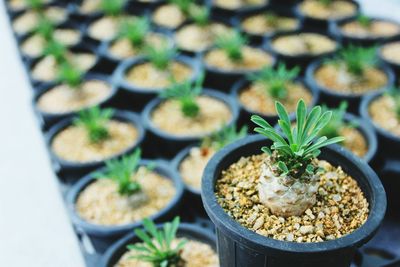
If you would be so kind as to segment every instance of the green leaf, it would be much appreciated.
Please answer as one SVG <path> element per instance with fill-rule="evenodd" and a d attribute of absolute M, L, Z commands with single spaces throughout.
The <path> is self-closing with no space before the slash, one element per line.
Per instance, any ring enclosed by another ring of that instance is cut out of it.
<path fill-rule="evenodd" d="M 282 174 L 287 174 L 289 171 L 285 163 L 281 161 L 278 162 L 278 168 L 284 173 Z"/>

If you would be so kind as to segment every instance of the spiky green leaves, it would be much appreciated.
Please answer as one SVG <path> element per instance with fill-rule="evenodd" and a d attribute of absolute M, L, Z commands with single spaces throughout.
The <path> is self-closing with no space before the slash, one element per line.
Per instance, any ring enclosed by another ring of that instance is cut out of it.
<path fill-rule="evenodd" d="M 202 91 L 202 85 L 204 78 L 204 73 L 201 73 L 197 79 L 194 83 L 190 81 L 186 81 L 179 83 L 174 82 L 170 87 L 160 93 L 160 97 L 166 99 L 173 99 L 179 101 L 180 103 L 182 114 L 187 117 L 192 118 L 197 117 L 200 111 L 200 108 L 196 101 L 197 96 L 199 96 Z"/>
<path fill-rule="evenodd" d="M 66 61 L 66 53 L 67 51 L 64 45 L 61 43 L 55 40 L 50 40 L 45 46 L 43 50 L 43 55 L 46 56 L 50 56 L 54 57 L 54 58 L 58 64 L 60 64 Z"/>
<path fill-rule="evenodd" d="M 201 145 L 203 147 L 211 147 L 216 151 L 220 150 L 221 149 L 225 146 L 247 135 L 247 128 L 248 127 L 244 126 L 238 131 L 235 125 L 230 125 L 232 126 L 224 126 L 223 128 L 216 132 L 204 138 Z"/>
<path fill-rule="evenodd" d="M 79 85 L 81 84 L 83 76 L 84 73 L 79 69 L 74 66 L 73 66 L 70 62 L 66 61 L 59 65 L 57 72 L 57 81 L 61 83 L 67 84 L 70 88 L 75 89 L 80 89 Z"/>
<path fill-rule="evenodd" d="M 280 172 L 279 175 L 289 175 L 295 178 L 303 178 L 307 174 L 312 174 L 314 171 L 314 167 L 311 163 L 313 159 L 317 157 L 320 153 L 320 148 L 339 142 L 343 141 L 344 137 L 336 137 L 329 139 L 325 136 L 317 138 L 319 132 L 324 128 L 331 118 L 332 114 L 330 111 L 322 112 L 320 105 L 315 107 L 308 113 L 306 105 L 302 99 L 297 103 L 296 116 L 296 126 L 292 128 L 288 113 L 282 103 L 276 102 L 276 110 L 279 117 L 278 123 L 282 131 L 283 137 L 267 122 L 259 116 L 255 115 L 251 117 L 252 122 L 259 126 L 254 129 L 256 132 L 261 134 L 274 142 L 270 147 L 263 147 L 262 151 L 272 155 Z"/>
<path fill-rule="evenodd" d="M 193 2 L 192 0 L 169 0 L 170 3 L 177 6 L 181 11 L 183 14 L 188 15 Z"/>
<path fill-rule="evenodd" d="M 343 127 L 347 126 L 347 124 L 344 120 L 344 115 L 345 115 L 348 104 L 348 103 L 344 101 L 340 103 L 339 107 L 335 109 L 331 109 L 332 113 L 332 116 L 330 120 L 324 128 L 320 131 L 319 136 L 325 136 L 329 138 L 333 138 L 334 137 L 339 136 L 339 131 L 344 128 Z M 328 111 L 328 109 L 326 106 L 322 106 L 322 111 Z"/>
<path fill-rule="evenodd" d="M 344 62 L 345 65 L 348 72 L 353 75 L 358 77 L 364 74 L 366 68 L 370 67 L 374 67 L 378 63 L 378 59 L 376 53 L 376 47 L 361 47 L 351 45 L 341 50 L 337 59 L 340 62 Z"/>
<path fill-rule="evenodd" d="M 142 243 L 131 244 L 126 247 L 130 250 L 133 250 L 137 253 L 131 257 L 141 261 L 150 263 L 156 267 L 167 267 L 180 266 L 179 264 L 182 260 L 180 256 L 181 251 L 186 243 L 186 240 L 181 240 L 176 244 L 172 244 L 176 238 L 176 234 L 180 223 L 180 218 L 176 216 L 172 222 L 164 223 L 162 229 L 157 229 L 156 225 L 152 221 L 147 218 L 143 220 L 144 231 L 140 229 L 135 229 L 135 233 L 142 241 Z"/>
<path fill-rule="evenodd" d="M 244 35 L 243 35 L 238 31 L 231 31 L 233 32 L 228 32 L 224 34 L 217 37 L 216 42 L 216 46 L 224 51 L 232 62 L 236 62 L 244 60 L 243 59 L 242 47 L 247 43 L 247 40 Z"/>
<path fill-rule="evenodd" d="M 114 113 L 112 109 L 104 109 L 102 110 L 97 106 L 79 112 L 79 116 L 74 120 L 74 124 L 78 126 L 82 126 L 86 131 L 88 139 L 92 144 L 97 144 L 109 138 L 110 136 L 107 126 L 107 124 Z"/>
<path fill-rule="evenodd" d="M 127 155 L 123 156 L 120 160 L 114 159 L 106 161 L 106 167 L 104 172 L 95 173 L 95 177 L 98 179 L 110 179 L 118 185 L 118 194 L 125 196 L 129 196 L 138 192 L 141 190 L 141 185 L 137 181 L 133 180 L 133 176 L 137 171 L 139 167 L 139 163 L 141 158 L 141 151 L 138 147 L 131 155 Z"/>
<path fill-rule="evenodd" d="M 44 6 L 43 0 L 25 0 L 25 1 L 27 5 L 28 9 L 33 9 L 31 10 L 39 11 L 39 12 L 43 10 Z"/>
<path fill-rule="evenodd" d="M 210 11 L 208 7 L 204 6 L 192 6 L 192 8 L 190 8 L 189 15 L 189 16 L 194 22 L 196 24 L 202 27 L 203 27 L 209 24 Z"/>
<path fill-rule="evenodd" d="M 288 90 L 287 87 L 289 83 L 294 81 L 297 77 L 300 71 L 298 67 L 291 69 L 286 68 L 285 63 L 280 63 L 276 70 L 272 67 L 268 66 L 263 67 L 258 73 L 249 75 L 249 79 L 255 82 L 261 83 L 265 89 L 268 95 L 275 99 L 281 100 L 286 98 L 288 94 Z"/>
<path fill-rule="evenodd" d="M 125 0 L 101 0 L 100 4 L 100 8 L 102 12 L 103 12 L 108 16 L 117 16 L 121 14 L 123 10 L 123 7 L 125 3 Z"/>
<path fill-rule="evenodd" d="M 156 46 L 148 45 L 145 50 L 145 53 L 149 60 L 157 69 L 161 70 L 165 70 L 169 66 L 169 62 L 176 56 L 177 52 L 176 48 L 174 47 L 169 46 L 167 45 L 169 44 L 165 43 L 164 44 L 160 46 Z"/>
<path fill-rule="evenodd" d="M 150 22 L 148 17 L 143 16 L 143 17 L 132 19 L 127 19 L 122 21 L 120 26 L 119 33 L 119 37 L 121 38 L 125 38 L 130 41 L 133 47 L 141 49 L 144 45 L 146 36 L 150 29 Z"/>
<path fill-rule="evenodd" d="M 363 14 L 359 14 L 361 15 L 358 15 L 356 19 L 357 19 L 357 21 L 361 26 L 365 28 L 369 28 L 371 26 L 372 22 L 371 18 Z"/>
<path fill-rule="evenodd" d="M 38 23 L 34 30 L 34 32 L 43 38 L 46 42 L 53 40 L 54 32 L 55 28 L 52 21 L 46 17 L 44 16 L 40 16 L 39 19 Z"/>

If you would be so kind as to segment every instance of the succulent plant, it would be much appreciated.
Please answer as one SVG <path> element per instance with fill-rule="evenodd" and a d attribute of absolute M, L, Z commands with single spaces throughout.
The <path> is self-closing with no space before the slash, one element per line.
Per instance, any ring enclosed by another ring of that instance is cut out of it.
<path fill-rule="evenodd" d="M 319 136 L 325 136 L 329 138 L 334 138 L 332 137 L 340 136 L 339 132 L 343 127 L 347 126 L 351 126 L 351 124 L 346 123 L 344 120 L 344 116 L 346 112 L 348 105 L 347 101 L 342 101 L 338 107 L 334 109 L 330 109 L 326 106 L 322 106 L 322 111 L 324 112 L 330 110 L 332 112 L 332 116 L 330 120 L 326 125 L 319 133 Z"/>
<path fill-rule="evenodd" d="M 122 13 L 125 2 L 125 0 L 101 0 L 100 4 L 100 8 L 102 12 L 103 12 L 108 16 L 117 16 L 121 14 Z"/>
<path fill-rule="evenodd" d="M 205 147 L 207 148 L 211 147 L 215 151 L 217 151 L 221 149 L 227 145 L 247 135 L 247 126 L 243 126 L 238 132 L 235 124 L 230 126 L 225 126 L 221 129 L 204 138 L 202 141 L 201 147 Z"/>
<path fill-rule="evenodd" d="M 76 67 L 68 61 L 64 61 L 64 62 L 60 64 L 57 70 L 57 81 L 61 83 L 67 84 L 71 88 L 76 89 L 80 89 L 79 85 L 82 83 L 82 79 L 84 74 L 80 69 Z"/>
<path fill-rule="evenodd" d="M 215 43 L 217 47 L 223 50 L 227 55 L 230 60 L 234 62 L 239 62 L 243 60 L 243 57 L 242 48 L 247 42 L 247 40 L 244 35 L 243 35 L 238 31 L 231 31 L 233 32 L 228 32 L 222 35 L 218 36 Z"/>
<path fill-rule="evenodd" d="M 339 62 L 344 62 L 346 68 L 349 73 L 357 77 L 359 77 L 363 75 L 366 68 L 376 66 L 378 59 L 376 55 L 376 47 L 363 47 L 350 45 L 340 51 L 338 57 L 335 59 Z"/>
<path fill-rule="evenodd" d="M 262 84 L 265 89 L 265 92 L 271 97 L 275 99 L 282 100 L 286 98 L 288 94 L 288 90 L 287 85 L 295 79 L 296 79 L 300 71 L 299 67 L 291 68 L 293 69 L 288 69 L 284 63 L 279 63 L 277 69 L 270 66 L 266 66 L 261 69 L 258 73 L 249 75 L 249 79 L 255 82 Z"/>
<path fill-rule="evenodd" d="M 161 46 L 147 45 L 145 48 L 145 53 L 149 60 L 156 68 L 160 70 L 164 70 L 168 67 L 171 60 L 176 56 L 177 52 L 176 48 L 174 47 L 169 46 L 167 45 L 169 44 L 165 43 Z"/>
<path fill-rule="evenodd" d="M 24 0 L 28 8 L 36 11 L 42 11 L 42 10 L 44 6 L 43 0 Z"/>
<path fill-rule="evenodd" d="M 173 242 L 176 238 L 176 234 L 180 223 L 180 217 L 175 217 L 172 222 L 164 223 L 162 229 L 157 229 L 156 225 L 150 220 L 146 218 L 143 222 L 144 231 L 140 229 L 135 229 L 134 231 L 137 236 L 141 239 L 142 243 L 131 244 L 126 247 L 138 253 L 131 257 L 141 261 L 150 263 L 155 267 L 179 267 L 184 266 L 184 262 L 181 257 L 181 252 L 187 241 L 185 239 L 181 239 L 177 244 L 173 244 Z"/>
<path fill-rule="evenodd" d="M 192 6 L 189 11 L 189 16 L 194 22 L 196 24 L 202 27 L 203 27 L 209 24 L 210 18 L 210 9 L 204 6 Z"/>
<path fill-rule="evenodd" d="M 361 26 L 365 28 L 369 28 L 371 26 L 372 20 L 371 18 L 363 14 L 359 14 L 361 15 L 358 15 L 356 19 L 357 19 L 357 21 Z"/>
<path fill-rule="evenodd" d="M 307 209 L 313 206 L 316 201 L 316 193 L 318 189 L 318 173 L 319 169 L 314 161 L 320 153 L 320 148 L 345 140 L 341 137 L 336 137 L 329 139 L 325 136 L 318 137 L 319 132 L 324 128 L 329 121 L 332 115 L 331 111 L 322 112 L 321 107 L 316 105 L 308 114 L 304 101 L 300 100 L 297 105 L 296 114 L 296 126 L 292 127 L 287 111 L 281 103 L 276 102 L 276 110 L 279 117 L 278 123 L 282 132 L 282 136 L 267 122 L 259 116 L 254 115 L 250 118 L 257 126 L 254 130 L 273 141 L 273 145 L 262 147 L 262 151 L 271 156 L 262 164 L 258 188 L 259 198 L 262 203 L 269 208 L 274 215 L 287 217 L 295 215 L 299 216 Z"/>
<path fill-rule="evenodd" d="M 53 40 L 55 27 L 54 26 L 52 21 L 43 15 L 39 17 L 39 20 L 37 25 L 34 30 L 35 33 L 44 38 L 44 40 L 49 41 Z"/>
<path fill-rule="evenodd" d="M 202 92 L 202 85 L 204 78 L 204 73 L 202 73 L 194 83 L 190 81 L 186 81 L 179 83 L 175 82 L 168 88 L 160 93 L 160 97 L 166 99 L 174 99 L 179 101 L 181 108 L 182 114 L 187 117 L 192 118 L 197 117 L 201 109 L 196 101 L 196 97 Z"/>
<path fill-rule="evenodd" d="M 78 126 L 82 126 L 86 130 L 88 139 L 91 143 L 96 144 L 100 143 L 110 137 L 110 134 L 108 130 L 107 125 L 114 112 L 112 109 L 104 109 L 102 110 L 97 106 L 84 110 L 80 111 L 78 118 L 74 119 L 73 123 Z"/>
<path fill-rule="evenodd" d="M 146 37 L 146 36 L 150 29 L 150 22 L 148 17 L 143 16 L 138 18 L 132 19 L 126 19 L 122 21 L 120 26 L 119 33 L 119 37 L 121 38 L 125 38 L 130 41 L 133 47 L 140 48 L 141 48 L 145 45 Z"/>
<path fill-rule="evenodd" d="M 50 56 L 54 57 L 54 58 L 58 64 L 60 64 L 66 61 L 66 58 L 67 50 L 63 44 L 55 40 L 52 40 L 48 41 L 43 49 L 43 52 L 42 52 L 44 56 Z"/>
<path fill-rule="evenodd" d="M 168 0 L 171 4 L 175 5 L 186 15 L 190 14 L 189 13 L 189 11 L 194 1 L 192 0 Z"/>

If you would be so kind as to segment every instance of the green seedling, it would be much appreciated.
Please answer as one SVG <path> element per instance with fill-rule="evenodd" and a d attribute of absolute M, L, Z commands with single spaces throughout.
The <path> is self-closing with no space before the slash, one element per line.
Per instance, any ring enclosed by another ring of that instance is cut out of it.
<path fill-rule="evenodd" d="M 232 62 L 239 62 L 243 60 L 243 57 L 242 48 L 247 42 L 247 40 L 244 35 L 240 34 L 241 33 L 237 31 L 233 31 L 233 32 L 226 33 L 217 37 L 216 42 L 216 46 L 224 51 Z"/>

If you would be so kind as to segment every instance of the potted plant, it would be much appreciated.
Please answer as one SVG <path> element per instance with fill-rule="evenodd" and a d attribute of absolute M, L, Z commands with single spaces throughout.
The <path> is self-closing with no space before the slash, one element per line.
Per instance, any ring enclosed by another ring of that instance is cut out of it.
<path fill-rule="evenodd" d="M 211 0 L 210 2 L 212 13 L 218 17 L 226 20 L 226 22 L 229 22 L 229 19 L 239 13 L 244 13 L 254 11 L 252 10 L 266 9 L 271 1 L 267 0 L 241 0 L 237 1 L 227 0 Z"/>
<path fill-rule="evenodd" d="M 365 243 L 373 236 L 383 219 L 386 208 L 386 195 L 378 177 L 368 165 L 343 148 L 327 145 L 342 141 L 341 137 L 328 138 L 323 136 L 315 139 L 319 132 L 330 120 L 331 112 L 322 112 L 318 105 L 308 112 L 304 101 L 299 101 L 296 113 L 296 127 L 292 126 L 287 112 L 280 102 L 276 104 L 282 135 L 258 115 L 251 118 L 258 127 L 254 130 L 262 135 L 245 138 L 225 147 L 210 160 L 204 172 L 202 183 L 202 198 L 207 212 L 217 229 L 217 237 L 221 267 L 230 266 L 293 266 L 300 262 L 306 266 L 350 266 L 357 247 Z M 265 152 L 260 155 L 260 148 Z"/>
<path fill-rule="evenodd" d="M 331 24 L 329 30 L 330 33 L 337 38 L 344 44 L 357 44 L 361 45 L 368 46 L 374 45 L 389 41 L 398 39 L 400 36 L 400 23 L 386 19 L 369 17 L 368 15 L 361 14 L 356 17 L 347 19 L 341 22 Z"/>
<path fill-rule="evenodd" d="M 161 46 L 168 43 L 172 47 L 172 40 L 167 32 L 159 30 L 151 30 L 150 20 L 147 16 L 140 17 L 122 20 L 120 24 L 117 37 L 109 41 L 103 42 L 99 49 L 100 54 L 115 66 L 122 60 L 143 55 L 147 46 Z"/>
<path fill-rule="evenodd" d="M 387 64 L 394 70 L 395 70 L 396 75 L 400 73 L 400 41 L 396 41 L 385 44 L 380 48 L 378 53 L 381 60 Z"/>
<path fill-rule="evenodd" d="M 288 33 L 278 33 L 273 37 L 266 40 L 265 45 L 266 49 L 277 55 L 278 60 L 283 61 L 290 67 L 300 66 L 303 70 L 312 60 L 334 54 L 337 50 L 339 46 L 337 42 L 328 36 L 314 32 L 308 31 L 299 31 L 301 30 Z"/>
<path fill-rule="evenodd" d="M 28 9 L 31 10 L 42 11 L 45 6 L 51 2 L 51 0 L 8 0 L 10 1 L 6 1 L 7 8 L 8 8 L 10 13 L 14 14 Z"/>
<path fill-rule="evenodd" d="M 232 86 L 235 82 L 249 73 L 258 71 L 265 66 L 272 66 L 275 62 L 274 56 L 260 48 L 246 45 L 247 41 L 246 37 L 237 31 L 232 31 L 230 32 L 219 35 L 216 40 L 216 46 L 208 50 L 203 53 L 202 60 L 206 70 L 206 79 L 205 84 L 209 87 L 218 89 L 224 91 L 229 91 Z"/>
<path fill-rule="evenodd" d="M 79 26 L 69 23 L 61 24 L 56 28 L 53 24 L 48 18 L 44 17 L 40 17 L 39 21 L 36 27 L 33 31 L 21 40 L 20 49 L 23 56 L 28 60 L 34 59 L 42 56 L 46 46 L 47 42 L 54 40 L 60 43 L 66 47 L 70 47 L 78 45 L 81 42 L 82 38 L 81 28 Z"/>
<path fill-rule="evenodd" d="M 110 109 L 101 109 L 96 106 L 85 110 L 80 111 L 78 117 L 70 117 L 63 120 L 51 127 L 46 137 L 48 148 L 57 172 L 63 173 L 67 176 L 78 175 L 88 172 L 104 164 L 105 160 L 118 157 L 133 150 L 140 145 L 144 137 L 145 132 L 141 124 L 140 118 L 134 113 Z"/>
<path fill-rule="evenodd" d="M 99 74 L 85 74 L 69 63 L 65 62 L 59 68 L 57 76 L 57 82 L 43 85 L 35 92 L 34 103 L 35 112 L 38 116 L 43 129 L 46 130 L 55 123 L 83 109 L 98 105 L 105 106 L 111 104 L 113 99 L 117 92 L 117 88 L 111 85 L 108 78 Z"/>
<path fill-rule="evenodd" d="M 67 202 L 74 225 L 88 234 L 97 250 L 103 252 L 113 242 L 131 230 L 141 226 L 144 218 L 148 217 L 157 221 L 169 219 L 176 215 L 181 201 L 183 187 L 175 172 L 171 170 L 163 162 L 146 160 L 141 159 L 141 149 L 135 149 L 132 154 L 127 154 L 119 160 L 115 159 L 106 161 L 106 167 L 93 172 L 84 177 L 72 187 L 67 197 Z"/>
<path fill-rule="evenodd" d="M 278 63 L 277 68 L 269 67 L 265 67 L 257 73 L 250 75 L 245 79 L 239 80 L 232 88 L 231 94 L 240 108 L 239 125 L 248 124 L 251 114 L 256 114 L 262 117 L 272 124 L 277 123 L 278 116 L 274 108 L 275 101 L 281 101 L 292 115 L 294 114 L 298 100 L 303 99 L 308 107 L 312 107 L 318 102 L 319 96 L 318 91 L 308 88 L 299 77 L 300 68 L 296 67 L 291 69 L 286 67 L 285 63 Z"/>
<path fill-rule="evenodd" d="M 310 64 L 306 71 L 306 81 L 309 86 L 315 88 L 320 91 L 321 101 L 325 102 L 332 106 L 336 105 L 344 100 L 348 101 L 350 106 L 350 111 L 357 112 L 362 95 L 370 93 L 374 91 L 381 91 L 392 86 L 394 81 L 394 76 L 392 70 L 387 66 L 379 62 L 377 56 L 375 47 L 360 47 L 351 45 L 344 48 L 335 56 L 327 60 L 321 59 L 317 60 Z"/>
<path fill-rule="evenodd" d="M 249 36 L 251 42 L 260 46 L 265 38 L 270 38 L 274 35 L 278 33 L 283 33 L 298 30 L 302 27 L 303 23 L 302 19 L 296 18 L 285 9 L 279 9 L 272 11 L 269 9 L 264 9 L 260 10 L 258 9 L 253 11 L 238 15 L 233 18 L 232 23 L 235 27 L 239 29 L 244 33 Z"/>
<path fill-rule="evenodd" d="M 53 5 L 47 6 L 42 10 L 39 11 L 34 9 L 25 11 L 17 16 L 12 20 L 12 27 L 17 37 L 23 36 L 33 31 L 37 26 L 40 20 L 40 17 L 43 16 L 47 17 L 53 24 L 57 25 L 62 23 L 66 21 L 68 17 L 67 11 L 64 7 Z"/>
<path fill-rule="evenodd" d="M 35 59 L 30 62 L 29 70 L 29 74 L 32 84 L 35 85 L 48 83 L 56 81 L 59 68 L 67 62 L 72 65 L 82 72 L 86 72 L 94 68 L 98 62 L 98 58 L 96 54 L 94 54 L 91 48 L 85 46 L 73 47 L 68 49 L 62 44 L 56 40 L 52 40 L 47 42 L 43 50 L 43 56 Z"/>
<path fill-rule="evenodd" d="M 161 92 L 159 97 L 149 102 L 144 109 L 142 113 L 142 119 L 149 132 L 145 142 L 145 147 L 148 147 L 148 151 L 161 156 L 173 156 L 181 149 L 220 129 L 225 125 L 230 125 L 235 123 L 237 119 L 238 111 L 232 100 L 228 95 L 209 89 L 203 90 L 202 84 L 204 75 L 201 75 L 195 82 L 187 81 L 171 85 L 168 89 Z"/>
<path fill-rule="evenodd" d="M 144 230 L 138 229 L 121 239 L 108 249 L 101 262 L 100 267 L 123 266 L 134 266 L 138 267 L 147 266 L 181 266 L 204 267 L 215 267 L 219 266 L 218 257 L 216 253 L 215 238 L 211 233 L 197 226 L 185 223 L 181 224 L 179 217 L 175 217 L 173 221 L 156 226 L 152 221 L 147 219 L 143 221 Z"/>
<path fill-rule="evenodd" d="M 197 6 L 189 9 L 188 15 L 190 20 L 186 23 L 182 24 L 174 33 L 174 37 L 177 47 L 182 51 L 190 55 L 203 52 L 207 49 L 214 45 L 217 37 L 223 33 L 231 31 L 231 27 L 226 24 L 216 21 L 212 21 L 210 17 L 210 12 L 209 7 L 205 6 Z"/>
<path fill-rule="evenodd" d="M 357 16 L 359 11 L 359 5 L 356 1 L 350 0 L 306 0 L 297 4 L 295 8 L 295 12 L 299 17 L 304 19 L 304 25 L 307 27 L 326 30 L 328 28 L 329 22 L 338 22 L 342 21 L 346 19 L 353 18 Z"/>
<path fill-rule="evenodd" d="M 159 46 L 149 45 L 144 49 L 145 55 L 122 62 L 116 70 L 113 75 L 114 80 L 122 90 L 120 92 L 124 94 L 124 98 L 131 98 L 130 108 L 139 111 L 145 106 L 147 102 L 154 98 L 160 92 L 175 82 L 180 83 L 186 81 L 192 81 L 197 78 L 200 70 L 200 66 L 197 61 L 191 58 L 177 54 L 175 48 L 165 43 Z"/>
<path fill-rule="evenodd" d="M 195 1 L 189 0 L 168 0 L 166 4 L 160 6 L 155 9 L 152 15 L 152 22 L 157 26 L 168 29 L 172 30 L 177 28 L 181 25 L 187 20 L 190 8 L 197 8 Z"/>
<path fill-rule="evenodd" d="M 177 170 L 180 178 L 183 182 L 186 189 L 187 201 L 184 203 L 190 203 L 187 208 L 194 210 L 199 214 L 204 214 L 204 209 L 201 200 L 201 180 L 205 166 L 215 153 L 228 144 L 246 136 L 247 134 L 247 127 L 245 126 L 237 130 L 235 125 L 229 125 L 231 126 L 226 126 L 219 130 L 203 138 L 200 143 L 189 146 L 180 151 L 174 158 L 172 161 L 172 165 L 175 170 Z"/>

